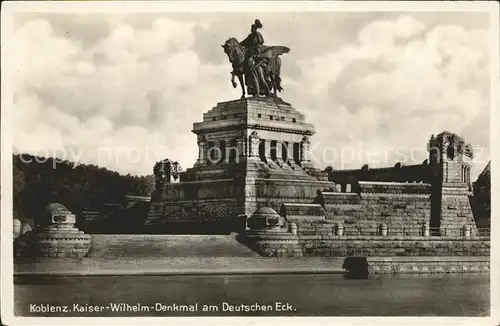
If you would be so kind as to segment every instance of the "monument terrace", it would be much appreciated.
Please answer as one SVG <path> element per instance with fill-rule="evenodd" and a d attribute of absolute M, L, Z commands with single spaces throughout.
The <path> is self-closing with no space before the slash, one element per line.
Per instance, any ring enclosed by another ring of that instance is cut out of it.
<path fill-rule="evenodd" d="M 315 129 L 300 110 L 278 96 L 282 89 L 280 76 L 281 58 L 291 50 L 285 46 L 266 46 L 260 33 L 261 23 L 256 20 L 248 37 L 241 42 L 231 37 L 221 47 L 233 67 L 231 81 L 234 87 L 240 84 L 242 94 L 240 99 L 221 102 L 203 114 L 202 122 L 194 122 L 192 132 L 197 135 L 198 158 L 192 167 L 181 173 L 178 163 L 165 158 L 154 166 L 155 186 L 150 203 L 143 198 L 130 198 L 127 207 L 133 207 L 135 202 L 146 203 L 147 216 L 132 231 L 139 234 L 205 233 L 226 234 L 238 232 L 237 245 L 243 245 L 264 256 L 356 256 L 379 257 L 414 256 L 447 256 L 453 258 L 422 263 L 427 268 L 441 269 L 451 267 L 461 269 L 488 270 L 489 235 L 477 228 L 470 202 L 471 190 L 470 172 L 473 158 L 472 145 L 456 134 L 446 130 L 428 139 L 429 157 L 423 164 L 372 169 L 368 165 L 356 170 L 322 170 L 314 166 L 309 157 Z M 63 251 L 70 248 L 68 234 L 57 234 L 58 228 L 49 228 L 38 235 L 46 253 L 60 244 L 59 237 L 65 239 Z M 407 266 L 422 266 L 412 260 L 396 263 L 381 260 L 371 265 L 376 269 L 404 270 Z M 80 234 L 74 241 L 80 243 L 78 254 L 89 245 L 89 240 Z M 54 224 L 63 223 L 52 216 L 54 207 L 49 207 L 45 220 Z M 143 219 L 135 213 L 126 218 Z M 463 257 L 477 257 L 466 262 Z M 131 250 L 133 240 L 127 250 Z"/>

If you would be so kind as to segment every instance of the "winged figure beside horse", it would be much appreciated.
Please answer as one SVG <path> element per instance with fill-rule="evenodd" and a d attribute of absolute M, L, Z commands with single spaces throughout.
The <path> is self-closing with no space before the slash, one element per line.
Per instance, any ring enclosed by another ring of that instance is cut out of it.
<path fill-rule="evenodd" d="M 283 46 L 268 46 L 264 45 L 264 40 L 258 29 L 263 28 L 260 20 L 256 19 L 254 23 L 251 27 L 251 33 L 242 42 L 238 42 L 235 38 L 228 39 L 222 47 L 232 65 L 231 80 L 233 87 L 238 87 L 234 77 L 238 78 L 242 91 L 242 99 L 247 94 L 254 96 L 272 96 L 276 97 L 278 92 L 282 91 L 280 74 L 281 66 L 281 60 L 279 56 L 290 51 L 289 47 Z M 247 89 L 245 92 L 245 85 Z"/>

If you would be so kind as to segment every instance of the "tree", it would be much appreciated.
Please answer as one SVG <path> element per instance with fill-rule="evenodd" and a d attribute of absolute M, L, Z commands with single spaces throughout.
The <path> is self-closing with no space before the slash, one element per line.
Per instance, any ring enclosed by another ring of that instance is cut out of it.
<path fill-rule="evenodd" d="M 66 206 L 78 216 L 85 208 L 99 210 L 107 203 L 122 203 L 127 194 L 146 196 L 151 194 L 151 183 L 154 183 L 154 178 L 141 176 L 124 175 L 93 165 L 76 165 L 70 161 L 56 162 L 51 158 L 36 157 L 24 154 L 22 160 L 20 155 L 13 155 L 13 174 L 14 210 L 35 217 L 40 214 L 46 205 L 51 202 L 58 202 Z"/>

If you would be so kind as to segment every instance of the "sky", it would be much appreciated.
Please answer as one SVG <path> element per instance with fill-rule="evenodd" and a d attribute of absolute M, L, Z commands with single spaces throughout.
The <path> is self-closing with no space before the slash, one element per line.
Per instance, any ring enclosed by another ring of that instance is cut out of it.
<path fill-rule="evenodd" d="M 291 52 L 282 56 L 283 99 L 305 114 L 307 121 L 315 125 L 316 134 L 311 137 L 313 162 L 321 169 L 331 165 L 334 169 L 359 168 L 365 163 L 373 167 L 392 166 L 399 161 L 405 164 L 418 164 L 427 158 L 426 145 L 431 135 L 445 130 L 459 134 L 474 146 L 475 159 L 471 174 L 475 179 L 490 159 L 490 127 L 489 36 L 488 15 L 480 13 L 343 12 L 245 13 L 112 14 L 108 13 L 82 14 L 17 13 L 14 17 L 14 152 L 51 156 L 87 164 L 96 164 L 118 172 L 140 175 L 151 174 L 155 162 L 168 157 L 179 162 L 184 169 L 193 166 L 198 154 L 195 135 L 191 132 L 193 123 L 202 120 L 202 114 L 220 102 L 240 98 L 240 88 L 233 89 L 230 82 L 230 65 L 220 45 L 231 36 L 241 40 L 247 35 L 254 19 L 259 18 L 263 25 L 261 32 L 267 45 L 284 45 L 291 48 Z"/>

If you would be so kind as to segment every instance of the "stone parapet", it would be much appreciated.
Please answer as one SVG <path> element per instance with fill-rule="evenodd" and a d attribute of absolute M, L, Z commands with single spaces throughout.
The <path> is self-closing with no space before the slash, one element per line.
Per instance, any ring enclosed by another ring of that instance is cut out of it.
<path fill-rule="evenodd" d="M 490 256 L 490 240 L 480 239 L 482 238 L 468 239 L 459 237 L 451 239 L 450 238 L 432 237 L 432 239 L 421 237 L 392 237 L 388 239 L 384 237 L 346 237 L 326 236 L 300 236 L 299 242 L 305 256 L 336 256 L 340 257 L 345 256 Z"/>
<path fill-rule="evenodd" d="M 476 237 L 450 236 L 451 237 L 431 236 L 427 237 L 423 236 L 384 236 L 350 235 L 338 236 L 333 234 L 331 235 L 304 235 L 299 238 L 302 240 L 331 240 L 352 241 L 356 241 L 360 240 L 369 242 L 370 241 L 427 241 L 446 241 L 450 243 L 454 241 L 463 242 L 484 242 L 489 245 L 491 238 L 486 236 Z M 334 225 L 331 223 L 325 223 L 325 225 Z"/>
<path fill-rule="evenodd" d="M 322 195 L 322 202 L 325 206 L 328 205 L 359 205 L 361 201 L 359 194 L 355 193 L 351 193 L 329 192 L 322 192 L 321 197 Z"/>
<path fill-rule="evenodd" d="M 307 221 L 301 220 L 303 221 L 297 221 L 298 229 L 297 233 L 301 236 L 331 236 L 335 234 L 335 230 L 336 224 L 329 223 L 325 221 L 325 222 L 320 221 L 318 222 L 313 222 Z"/>
<path fill-rule="evenodd" d="M 490 270 L 490 258 L 486 256 L 476 257 L 459 257 L 456 256 L 452 257 L 367 257 L 368 272 L 371 274 L 423 274 L 462 273 L 488 273 Z"/>
<path fill-rule="evenodd" d="M 239 237 L 238 240 L 262 256 L 269 257 L 302 257 L 302 251 L 299 244 L 299 237 L 290 233 L 279 233 L 257 232 L 247 232 L 246 234 Z"/>
<path fill-rule="evenodd" d="M 327 220 L 333 223 L 341 224 L 346 235 L 377 235 L 379 228 L 385 225 L 389 233 L 400 233 L 407 236 L 416 236 L 421 235 L 424 223 L 430 223 L 431 215 L 431 186 L 426 184 L 391 183 L 383 182 L 360 182 L 357 188 L 358 192 L 345 193 L 333 192 L 322 192 L 315 201 L 321 203 L 325 208 Z"/>
<path fill-rule="evenodd" d="M 340 170 L 332 170 L 329 174 L 329 180 L 336 182 L 334 183 L 343 184 L 352 183 L 358 181 L 371 181 L 394 182 L 428 182 L 431 176 L 429 166 L 428 164 L 408 165 L 396 164 L 392 167 L 376 168 L 365 167 L 360 169 Z"/>
<path fill-rule="evenodd" d="M 359 192 L 364 195 L 369 194 L 384 194 L 411 195 L 416 196 L 420 195 L 427 196 L 431 194 L 431 185 L 424 183 L 408 183 L 386 182 L 358 181 Z"/>
<path fill-rule="evenodd" d="M 280 213 L 289 223 L 294 222 L 299 223 L 303 221 L 307 221 L 311 222 L 316 221 L 325 221 L 326 217 L 324 208 L 319 204 L 311 204 L 289 203 L 285 203 L 281 206 Z"/>
<path fill-rule="evenodd" d="M 247 198 L 253 198 L 255 201 L 255 207 L 250 208 L 252 209 L 250 214 L 258 208 L 264 205 L 269 206 L 279 212 L 283 203 L 308 204 L 313 203 L 317 195 L 317 192 L 328 188 L 333 185 L 331 182 L 315 180 L 309 176 L 309 179 L 303 180 L 294 180 L 266 178 L 258 178 L 254 179 L 255 188 L 255 193 L 251 193 L 247 194 Z"/>
<path fill-rule="evenodd" d="M 279 252 L 284 255 L 299 255 L 299 248 L 301 256 L 338 257 L 354 256 L 358 257 L 389 256 L 387 257 L 409 256 L 413 257 L 422 256 L 426 257 L 435 256 L 442 257 L 447 256 L 482 257 L 490 255 L 490 239 L 485 237 L 476 238 L 454 237 L 402 237 L 360 236 L 336 236 L 332 228 L 325 227 L 325 232 L 319 232 L 315 230 L 308 235 L 305 231 L 299 232 L 297 236 L 288 233 L 276 234 L 278 233 L 253 232 L 245 234 L 242 242 L 261 255 L 275 255 Z"/>

